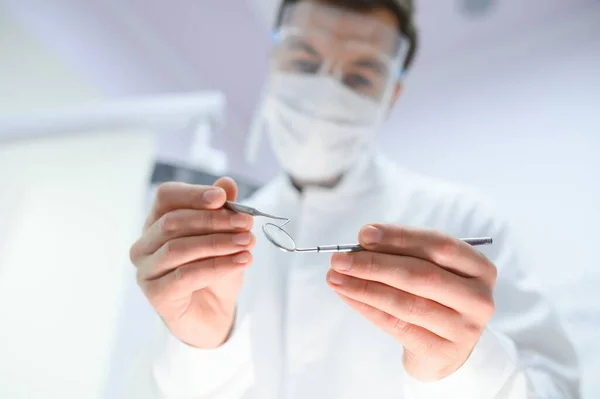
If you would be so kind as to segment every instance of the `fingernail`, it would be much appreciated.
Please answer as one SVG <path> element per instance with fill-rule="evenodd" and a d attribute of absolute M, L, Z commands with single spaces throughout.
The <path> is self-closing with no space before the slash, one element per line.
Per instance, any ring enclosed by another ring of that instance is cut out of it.
<path fill-rule="evenodd" d="M 336 254 L 333 258 L 331 263 L 332 263 L 333 270 L 334 269 L 340 271 L 349 271 L 352 265 L 352 259 L 350 255 L 346 254 Z"/>
<path fill-rule="evenodd" d="M 361 237 L 364 243 L 367 244 L 376 244 L 380 242 L 383 236 L 383 232 L 377 228 L 373 226 L 368 226 L 363 229 L 361 233 Z"/>
<path fill-rule="evenodd" d="M 233 257 L 233 262 L 239 264 L 243 264 L 248 263 L 251 259 L 251 254 L 247 252 L 243 252 L 243 253 L 238 254 Z"/>
<path fill-rule="evenodd" d="M 237 228 L 247 228 L 249 225 L 249 221 L 247 216 L 240 214 L 233 214 L 230 219 L 232 227 Z"/>
<path fill-rule="evenodd" d="M 218 199 L 220 195 L 221 190 L 217 189 L 209 189 L 203 193 L 203 200 L 207 203 L 212 203 Z"/>
<path fill-rule="evenodd" d="M 331 284 L 340 286 L 345 284 L 347 282 L 348 278 L 347 276 L 334 272 L 330 272 L 328 277 L 329 281 Z"/>
<path fill-rule="evenodd" d="M 232 240 L 235 244 L 243 246 L 251 244 L 250 243 L 252 238 L 250 233 L 246 232 L 245 233 L 241 233 L 233 235 Z"/>

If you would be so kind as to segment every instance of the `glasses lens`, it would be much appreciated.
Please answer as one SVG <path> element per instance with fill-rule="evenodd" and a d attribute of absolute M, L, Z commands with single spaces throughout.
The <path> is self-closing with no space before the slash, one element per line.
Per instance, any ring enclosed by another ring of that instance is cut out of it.
<path fill-rule="evenodd" d="M 359 94 L 379 101 L 387 92 L 389 88 L 395 81 L 391 67 L 392 62 L 383 55 L 369 48 L 359 45 L 347 45 L 337 60 L 337 66 L 339 69 L 342 82 L 349 88 Z"/>
<path fill-rule="evenodd" d="M 287 252 L 291 252 L 295 251 L 296 247 L 294 240 L 290 236 L 287 232 L 286 232 L 280 227 L 274 224 L 268 223 L 263 226 L 263 231 L 265 235 L 274 245 Z"/>
<path fill-rule="evenodd" d="M 321 54 L 323 45 L 319 42 L 318 38 L 313 35 L 300 34 L 292 30 L 282 34 L 273 56 L 274 66 L 278 71 L 312 75 L 317 74 L 321 69 L 323 65 L 324 59 Z"/>

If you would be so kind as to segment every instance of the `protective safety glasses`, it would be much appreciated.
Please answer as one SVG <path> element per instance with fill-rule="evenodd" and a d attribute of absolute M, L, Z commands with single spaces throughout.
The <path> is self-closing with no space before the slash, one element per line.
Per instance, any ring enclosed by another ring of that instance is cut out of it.
<path fill-rule="evenodd" d="M 395 28 L 370 16 L 313 2 L 301 2 L 288 6 L 284 9 L 280 26 L 274 37 L 275 42 L 272 60 L 272 69 L 278 72 L 301 75 L 328 75 L 334 78 L 353 91 L 378 102 L 386 100 L 396 83 L 402 76 L 401 66 L 409 46 Z"/>

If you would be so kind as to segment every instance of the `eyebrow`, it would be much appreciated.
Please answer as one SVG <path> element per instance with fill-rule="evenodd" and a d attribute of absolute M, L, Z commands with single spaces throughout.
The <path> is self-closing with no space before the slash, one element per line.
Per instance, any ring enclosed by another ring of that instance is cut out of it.
<path fill-rule="evenodd" d="M 375 72 L 382 75 L 387 73 L 388 71 L 385 65 L 380 61 L 375 59 L 369 58 L 360 58 L 352 62 L 352 66 L 370 69 Z"/>
<path fill-rule="evenodd" d="M 295 39 L 291 39 L 289 44 L 288 45 L 290 49 L 295 50 L 299 50 L 304 51 L 315 57 L 320 58 L 320 55 L 314 47 L 304 41 L 303 41 L 296 38 Z"/>

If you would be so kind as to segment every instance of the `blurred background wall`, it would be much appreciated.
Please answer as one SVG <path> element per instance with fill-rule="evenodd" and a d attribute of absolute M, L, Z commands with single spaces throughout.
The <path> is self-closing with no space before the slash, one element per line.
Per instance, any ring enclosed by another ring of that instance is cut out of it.
<path fill-rule="evenodd" d="M 600 283 L 600 270 L 594 254 L 600 236 L 596 229 L 600 222 L 600 1 L 594 0 L 553 0 L 453 1 L 417 0 L 422 41 L 418 58 L 405 83 L 405 92 L 378 143 L 387 155 L 408 168 L 475 187 L 488 196 L 513 223 L 531 260 L 532 271 L 560 310 L 580 352 L 584 367 L 584 399 L 600 396 L 600 343 L 596 342 L 600 325 L 600 300 L 596 288 Z M 270 29 L 277 0 L 180 0 L 168 2 L 156 0 L 0 0 L 0 115 L 23 114 L 77 104 L 94 104 L 100 101 L 140 95 L 155 95 L 213 89 L 222 90 L 228 98 L 227 123 L 213 139 L 213 146 L 227 153 L 232 172 L 264 182 L 275 173 L 276 166 L 267 144 L 263 143 L 257 165 L 247 165 L 242 156 L 245 137 L 266 71 Z M 120 387 L 128 361 L 140 347 L 153 317 L 133 281 L 124 289 L 125 303 L 117 322 L 126 333 L 115 343 L 113 366 L 107 391 L 97 394 L 112 398 Z M 160 132 L 155 154 L 158 159 L 184 156 L 190 132 Z"/>
<path fill-rule="evenodd" d="M 0 115 L 6 116 L 32 113 L 38 111 L 45 111 L 84 102 L 92 103 L 102 98 L 102 93 L 99 87 L 82 76 L 78 70 L 70 65 L 58 54 L 33 32 L 25 26 L 0 1 L 0 47 L 1 51 L 0 60 Z"/>
<path fill-rule="evenodd" d="M 411 168 L 474 187 L 486 194 L 511 221 L 530 260 L 531 269 L 543 290 L 551 297 L 568 323 L 567 327 L 574 338 L 584 366 L 584 399 L 600 396 L 600 388 L 595 377 L 600 369 L 598 334 L 600 327 L 600 297 L 596 289 L 600 276 L 597 259 L 593 254 L 600 236 L 596 227 L 600 221 L 600 73 L 600 7 L 594 6 L 527 26 L 521 31 L 506 30 L 504 43 L 479 47 L 475 53 L 458 53 L 431 73 L 416 69 L 407 83 L 406 93 L 382 140 L 383 148 L 395 159 Z"/>

